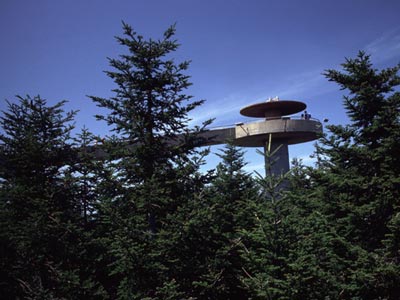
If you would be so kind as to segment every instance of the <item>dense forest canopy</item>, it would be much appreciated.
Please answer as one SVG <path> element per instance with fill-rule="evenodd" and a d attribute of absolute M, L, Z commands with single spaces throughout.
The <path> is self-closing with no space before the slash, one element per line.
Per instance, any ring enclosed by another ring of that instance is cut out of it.
<path fill-rule="evenodd" d="M 201 149 L 201 134 L 211 121 L 190 129 L 187 114 L 203 103 L 184 93 L 190 85 L 190 77 L 185 74 L 190 62 L 176 62 L 172 55 L 179 45 L 174 39 L 175 27 L 169 28 L 160 40 L 144 39 L 127 24 L 123 24 L 124 35 L 116 40 L 128 51 L 118 57 L 109 59 L 111 70 L 105 72 L 115 83 L 112 98 L 90 96 L 91 100 L 108 112 L 96 118 L 106 122 L 115 135 L 103 141 L 102 147 L 109 154 L 100 160 L 92 150 L 97 138 L 86 127 L 76 136 L 71 135 L 75 112 L 64 112 L 64 101 L 50 107 L 41 96 L 17 97 L 2 114 L 0 141 L 0 290 L 3 299 L 284 299 L 400 299 L 400 120 L 399 65 L 381 70 L 375 69 L 366 53 L 360 52 L 356 58 L 345 59 L 341 70 L 328 70 L 323 74 L 345 92 L 343 104 L 350 120 L 349 124 L 326 126 L 328 132 L 318 140 L 315 151 L 318 163 L 312 168 L 294 160 L 292 171 L 279 177 L 271 174 L 253 176 L 244 171 L 243 150 L 228 143 L 220 153 L 221 160 L 215 171 L 199 172 L 208 151 Z M 137 147 L 121 147 L 121 141 L 136 143 Z M 267 168 L 273 154 L 266 151 Z M 167 143 L 164 136 L 176 142 Z"/>

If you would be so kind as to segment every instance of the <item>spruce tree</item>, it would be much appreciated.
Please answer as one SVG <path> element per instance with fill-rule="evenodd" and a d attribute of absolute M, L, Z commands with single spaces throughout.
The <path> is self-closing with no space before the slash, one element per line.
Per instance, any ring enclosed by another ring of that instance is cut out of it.
<path fill-rule="evenodd" d="M 198 134 L 204 129 L 197 127 L 191 130 L 188 126 L 188 113 L 204 102 L 195 101 L 183 92 L 190 86 L 189 77 L 184 74 L 190 62 L 175 63 L 171 55 L 180 46 L 173 38 L 176 29 L 171 26 L 160 40 L 146 40 L 135 32 L 130 26 L 123 23 L 124 37 L 117 37 L 117 41 L 127 49 L 127 53 L 109 61 L 113 70 L 105 72 L 117 84 L 112 98 L 90 97 L 98 106 L 108 109 L 108 113 L 97 118 L 106 122 L 116 134 L 105 142 L 104 148 L 107 153 L 107 163 L 114 171 L 110 185 L 114 188 L 102 202 L 99 216 L 109 232 L 106 238 L 113 260 L 110 275 L 118 281 L 114 296 L 123 299 L 165 299 L 181 295 L 182 290 L 181 283 L 177 281 L 179 266 L 178 243 L 179 227 L 174 216 L 185 209 L 186 203 L 192 199 L 194 192 L 206 178 L 197 174 L 198 165 L 192 158 L 197 152 L 194 148 L 202 142 Z"/>
<path fill-rule="evenodd" d="M 361 51 L 355 59 L 347 59 L 343 65 L 343 71 L 329 70 L 325 73 L 328 79 L 339 84 L 342 89 L 347 91 L 348 95 L 344 96 L 344 106 L 351 122 L 347 125 L 328 125 L 329 134 L 322 138 L 317 148 L 318 162 L 318 169 L 310 174 L 322 203 L 322 211 L 341 238 L 367 253 L 363 266 L 355 264 L 348 269 L 353 269 L 354 277 L 364 278 L 363 283 L 355 284 L 352 296 L 364 299 L 396 299 L 399 294 L 399 270 L 393 263 L 397 261 L 399 251 L 395 226 L 399 212 L 399 198 L 400 184 L 399 177 L 400 115 L 400 94 L 398 90 L 400 79 L 398 73 L 400 65 L 379 71 L 373 68 L 369 56 Z"/>
<path fill-rule="evenodd" d="M 325 75 L 332 81 L 338 83 L 343 90 L 348 90 L 349 95 L 344 97 L 344 105 L 351 122 L 348 126 L 332 125 L 327 127 L 332 134 L 321 140 L 321 145 L 318 149 L 318 153 L 326 157 L 321 162 L 321 167 L 326 167 L 329 172 L 326 177 L 327 197 L 334 196 L 331 202 L 332 216 L 338 220 L 341 232 L 348 238 L 369 250 L 373 250 L 381 247 L 383 238 L 388 232 L 387 224 L 398 210 L 400 162 L 398 152 L 400 141 L 400 93 L 394 89 L 400 84 L 399 70 L 400 65 L 380 71 L 374 69 L 370 61 L 370 57 L 361 51 L 356 59 L 347 59 L 343 66 L 344 72 L 328 70 Z"/>
<path fill-rule="evenodd" d="M 321 196 L 319 183 L 315 181 L 312 174 L 316 172 L 313 167 L 304 167 L 300 161 L 294 161 L 290 178 L 290 191 L 287 195 L 288 199 L 286 204 L 289 212 L 287 218 L 292 230 L 292 237 L 289 249 L 287 279 L 290 288 L 287 295 L 288 299 L 365 299 L 371 289 L 368 283 L 372 275 L 367 271 L 374 260 L 372 256 L 368 251 L 346 239 L 337 232 L 336 225 L 325 212 L 325 205 L 324 200 Z"/>
<path fill-rule="evenodd" d="M 67 171 L 66 178 L 69 182 L 74 199 L 75 199 L 80 216 L 78 223 L 80 230 L 80 238 L 79 242 L 81 251 L 79 254 L 81 283 L 81 297 L 86 299 L 108 299 L 112 293 L 111 287 L 114 283 L 108 274 L 110 260 L 106 253 L 107 249 L 104 239 L 108 233 L 108 228 L 104 227 L 101 221 L 101 208 L 100 204 L 101 200 L 109 194 L 113 189 L 110 185 L 113 170 L 110 170 L 99 155 L 102 146 L 101 139 L 93 134 L 85 127 L 77 135 L 74 139 L 74 149 L 75 155 L 73 163 Z"/>
<path fill-rule="evenodd" d="M 273 153 L 266 151 L 265 158 L 267 171 L 265 176 L 258 175 L 257 181 L 260 187 L 261 194 L 260 201 L 254 205 L 254 226 L 242 232 L 247 238 L 243 245 L 242 256 L 245 259 L 243 281 L 247 286 L 251 299 L 341 299 L 362 299 L 371 290 L 368 281 L 372 278 L 371 274 L 365 273 L 371 262 L 371 255 L 360 247 L 354 245 L 339 234 L 328 216 L 324 215 L 324 205 L 319 192 L 319 187 L 311 177 L 313 170 L 295 162 L 293 167 L 289 173 L 278 176 L 271 174 L 268 163 L 273 163 Z"/>
<path fill-rule="evenodd" d="M 48 299 L 67 297 L 71 298 L 78 297 L 80 290 L 80 265 L 77 257 L 80 250 L 78 224 L 80 217 L 76 202 L 71 192 L 71 187 L 65 177 L 65 171 L 71 163 L 73 156 L 70 141 L 70 133 L 73 128 L 72 122 L 75 112 L 64 113 L 63 108 L 64 102 L 60 102 L 53 106 L 47 106 L 46 100 L 38 97 L 28 97 L 18 97 L 18 103 L 8 103 L 8 111 L 3 112 L 0 122 L 2 129 L 0 140 L 2 144 L 0 172 L 1 184 L 1 228 L 2 266 L 3 279 L 2 288 L 7 290 L 1 296 L 5 298 Z"/>
<path fill-rule="evenodd" d="M 196 208 L 194 214 L 187 229 L 189 237 L 195 245 L 195 249 L 191 248 L 185 249 L 189 252 L 193 251 L 192 260 L 199 264 L 194 266 L 198 274 L 194 284 L 196 295 L 199 299 L 248 299 L 249 295 L 247 288 L 242 281 L 244 261 L 240 254 L 241 249 L 246 237 L 242 235 L 243 230 L 252 226 L 253 206 L 258 197 L 258 191 L 251 176 L 242 169 L 245 165 L 242 151 L 229 143 L 219 155 L 223 161 L 218 164 L 215 177 L 204 193 L 202 201 L 195 202 Z"/>
<path fill-rule="evenodd" d="M 288 292 L 289 288 L 288 282 L 285 277 L 288 269 L 287 262 L 289 247 L 292 235 L 291 233 L 292 229 L 289 225 L 286 217 L 290 208 L 286 206 L 287 200 L 287 192 L 286 181 L 289 174 L 273 174 L 272 170 L 272 166 L 274 162 L 274 155 L 279 149 L 272 151 L 269 145 L 264 153 L 260 151 L 258 153 L 264 156 L 265 166 L 265 175 L 257 174 L 255 180 L 259 189 L 259 200 L 252 204 L 252 227 L 242 229 L 242 233 L 246 238 L 246 242 L 242 244 L 242 256 L 245 262 L 243 269 L 242 280 L 247 287 L 250 295 L 250 299 L 284 299 Z M 272 144 L 272 137 L 270 134 L 268 145 Z"/>

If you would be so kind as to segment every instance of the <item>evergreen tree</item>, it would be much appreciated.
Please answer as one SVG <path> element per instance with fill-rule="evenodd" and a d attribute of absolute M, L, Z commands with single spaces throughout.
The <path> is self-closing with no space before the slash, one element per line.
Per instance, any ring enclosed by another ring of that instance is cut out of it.
<path fill-rule="evenodd" d="M 368 273 L 374 258 L 369 252 L 347 240 L 338 233 L 334 222 L 324 213 L 325 209 L 324 199 L 320 197 L 320 187 L 313 177 L 314 168 L 304 166 L 296 160 L 293 164 L 292 173 L 290 177 L 290 191 L 287 196 L 289 200 L 287 204 L 290 213 L 287 217 L 294 233 L 289 249 L 287 281 L 290 287 L 287 299 L 366 299 L 370 289 L 368 282 L 372 273 Z"/>
<path fill-rule="evenodd" d="M 0 137 L 2 143 L 0 172 L 1 184 L 1 237 L 2 267 L 1 265 L 3 298 L 50 299 L 67 297 L 72 298 L 80 297 L 80 266 L 77 257 L 79 250 L 79 231 L 76 225 L 80 218 L 76 203 L 64 174 L 65 169 L 71 164 L 72 154 L 70 142 L 70 133 L 73 128 L 72 123 L 75 112 L 63 113 L 63 101 L 48 107 L 46 101 L 38 96 L 33 98 L 18 97 L 19 103 L 8 103 L 8 111 L 4 112 L 0 122 L 3 132 Z"/>
<path fill-rule="evenodd" d="M 135 32 L 129 25 L 123 23 L 124 35 L 116 40 L 130 52 L 108 62 L 114 70 L 105 72 L 117 85 L 112 98 L 90 97 L 99 106 L 109 110 L 109 114 L 96 116 L 101 120 L 105 120 L 116 134 L 113 138 L 106 141 L 104 146 L 108 155 L 108 164 L 114 171 L 113 192 L 108 192 L 108 199 L 103 199 L 99 217 L 110 232 L 106 237 L 109 249 L 114 259 L 110 275 L 120 283 L 115 291 L 117 297 L 121 299 L 167 299 L 181 294 L 180 282 L 176 281 L 179 257 L 176 252 L 179 248 L 177 237 L 179 230 L 175 217 L 193 197 L 194 193 L 206 178 L 196 172 L 199 167 L 191 157 L 197 153 L 194 149 L 201 141 L 199 134 L 204 128 L 188 129 L 188 114 L 204 101 L 194 101 L 183 91 L 190 86 L 189 77 L 183 73 L 189 65 L 187 61 L 176 64 L 169 54 L 179 47 L 174 39 L 175 27 L 168 28 L 161 40 L 146 40 Z"/>
<path fill-rule="evenodd" d="M 195 269 L 198 274 L 194 280 L 195 295 L 200 299 L 247 299 L 249 295 L 247 289 L 242 280 L 244 261 L 240 255 L 240 251 L 245 238 L 242 234 L 243 229 L 251 227 L 253 213 L 252 208 L 259 194 L 251 177 L 242 170 L 245 165 L 242 151 L 229 143 L 219 156 L 223 159 L 218 165 L 216 175 L 210 186 L 206 189 L 202 200 L 195 203 L 196 207 L 186 230 L 188 237 L 195 246 L 185 249 L 192 258 L 192 262 L 196 262 Z"/>
<path fill-rule="evenodd" d="M 400 116 L 400 94 L 396 89 L 400 83 L 399 71 L 400 65 L 379 71 L 373 68 L 368 55 L 362 52 L 354 59 L 347 59 L 343 66 L 344 71 L 328 70 L 325 74 L 330 80 L 339 84 L 342 89 L 350 93 L 344 97 L 344 105 L 351 122 L 348 126 L 334 125 L 327 126 L 330 134 L 321 139 L 317 151 L 319 168 L 310 174 L 317 187 L 315 191 L 323 202 L 322 210 L 341 238 L 369 254 L 363 267 L 353 265 L 354 275 L 365 279 L 363 283 L 355 286 L 353 294 L 362 299 L 397 299 L 399 294 L 399 269 L 392 264 L 399 259 L 399 251 L 395 226 L 399 212 L 399 200 L 400 183 L 399 176 Z"/>
<path fill-rule="evenodd" d="M 113 292 L 111 287 L 114 283 L 111 277 L 108 276 L 108 265 L 111 261 L 106 254 L 107 248 L 104 242 L 104 238 L 108 232 L 108 228 L 103 227 L 100 216 L 101 210 L 100 202 L 102 198 L 108 196 L 113 189 L 110 184 L 113 170 L 110 170 L 101 158 L 102 148 L 102 144 L 100 138 L 90 133 L 87 128 L 83 128 L 74 140 L 74 149 L 76 152 L 73 163 L 68 170 L 66 178 L 69 182 L 73 196 L 76 202 L 80 217 L 78 224 L 80 229 L 80 253 L 79 253 L 81 285 L 81 297 L 87 299 L 108 299 Z"/>
<path fill-rule="evenodd" d="M 400 93 L 393 90 L 400 84 L 400 78 L 398 72 L 400 65 L 380 71 L 373 69 L 369 56 L 361 51 L 356 59 L 347 59 L 343 66 L 345 73 L 333 70 L 327 70 L 326 75 L 330 80 L 338 83 L 342 89 L 349 90 L 349 96 L 344 96 L 344 105 L 352 124 L 345 126 L 328 125 L 331 135 L 321 140 L 321 145 L 318 149 L 318 153 L 326 157 L 321 162 L 321 166 L 329 171 L 328 176 L 324 176 L 327 197 L 334 196 L 331 201 L 332 217 L 338 220 L 340 230 L 345 236 L 369 250 L 373 250 L 381 247 L 383 238 L 388 232 L 387 224 L 398 209 L 400 164 L 398 150 L 400 143 Z"/>
<path fill-rule="evenodd" d="M 102 161 L 96 155 L 94 147 L 96 146 L 99 139 L 92 134 L 87 128 L 83 128 L 75 140 L 76 147 L 78 151 L 76 159 L 71 169 L 71 180 L 74 180 L 76 185 L 76 198 L 81 200 L 79 209 L 80 209 L 84 228 L 89 228 L 91 221 L 96 219 L 96 202 L 99 196 L 96 190 L 98 183 L 99 176 L 96 176 L 97 171 L 102 169 Z"/>
<path fill-rule="evenodd" d="M 243 282 L 247 284 L 251 299 L 364 299 L 371 289 L 369 282 L 373 276 L 367 270 L 374 260 L 370 254 L 360 247 L 355 245 L 338 234 L 335 227 L 328 216 L 324 215 L 324 204 L 320 197 L 319 187 L 310 176 L 312 169 L 304 167 L 296 161 L 290 173 L 278 176 L 271 174 L 269 164 L 273 162 L 273 153 L 266 151 L 265 157 L 267 171 L 265 176 L 258 175 L 257 181 L 262 191 L 261 200 L 254 208 L 254 226 L 243 232 L 247 238 L 247 243 L 243 244 L 242 256 L 245 260 Z"/>
<path fill-rule="evenodd" d="M 280 148 L 276 148 L 273 152 L 269 146 L 264 153 L 258 152 L 265 157 L 265 165 L 266 171 L 264 176 L 258 173 L 255 179 L 260 191 L 259 200 L 253 204 L 253 226 L 247 229 L 243 229 L 242 233 L 246 238 L 247 242 L 243 243 L 242 256 L 246 262 L 243 271 L 242 279 L 249 291 L 250 295 L 250 299 L 286 299 L 285 296 L 288 293 L 289 287 L 286 275 L 288 267 L 287 262 L 288 253 L 292 235 L 292 229 L 288 224 L 286 216 L 289 209 L 286 205 L 287 200 L 286 189 L 286 182 L 288 174 L 283 174 L 277 175 L 272 173 L 272 165 L 274 162 L 274 155 Z M 272 145 L 271 134 L 269 140 L 269 145 Z"/>

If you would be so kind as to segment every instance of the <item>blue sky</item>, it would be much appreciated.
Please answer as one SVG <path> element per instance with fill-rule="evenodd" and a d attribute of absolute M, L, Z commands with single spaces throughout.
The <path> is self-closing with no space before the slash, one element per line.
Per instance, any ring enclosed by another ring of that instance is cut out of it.
<path fill-rule="evenodd" d="M 95 121 L 96 106 L 88 99 L 86 95 L 110 96 L 114 83 L 102 72 L 109 69 L 106 57 L 114 57 L 126 51 L 115 42 L 114 36 L 122 34 L 121 19 L 131 25 L 139 33 L 146 37 L 159 38 L 169 25 L 177 23 L 177 38 L 182 45 L 175 55 L 177 61 L 188 59 L 192 61 L 188 74 L 192 76 L 193 85 L 188 92 L 198 99 L 206 99 L 206 104 L 192 113 L 193 123 L 198 123 L 210 117 L 216 118 L 213 126 L 229 125 L 239 121 L 250 122 L 254 119 L 243 117 L 238 113 L 241 107 L 264 100 L 271 96 L 278 96 L 282 99 L 305 101 L 313 117 L 321 119 L 328 118 L 331 123 L 346 123 L 347 119 L 342 104 L 342 94 L 337 85 L 326 80 L 321 74 L 326 69 L 339 68 L 345 57 L 355 57 L 359 50 L 364 50 L 371 54 L 376 67 L 383 68 L 400 62 L 400 0 L 304 0 L 300 1 L 236 0 L 121 0 L 115 1 L 89 0 L 0 0 L 0 36 L 1 40 L 0 71 L 0 110 L 6 109 L 5 100 L 15 101 L 15 95 L 40 95 L 52 104 L 64 99 L 69 101 L 66 109 L 80 109 L 76 122 L 78 129 L 84 125 L 95 133 L 104 135 L 108 132 L 105 124 Z M 302 158 L 307 162 L 313 150 L 313 143 L 290 146 L 290 156 Z M 262 157 L 250 149 L 245 157 L 249 163 L 248 170 L 261 169 Z M 210 168 L 216 162 L 215 155 L 209 158 Z M 214 153 L 221 147 L 212 147 Z"/>

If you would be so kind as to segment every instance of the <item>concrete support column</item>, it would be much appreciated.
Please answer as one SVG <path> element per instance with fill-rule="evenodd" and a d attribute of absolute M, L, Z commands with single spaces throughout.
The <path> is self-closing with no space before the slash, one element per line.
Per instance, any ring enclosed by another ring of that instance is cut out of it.
<path fill-rule="evenodd" d="M 272 175 L 278 176 L 285 173 L 289 171 L 290 167 L 289 166 L 289 160 L 288 145 L 287 141 L 276 141 L 271 143 L 270 150 L 270 154 L 275 153 L 272 156 L 268 157 L 268 152 L 269 142 L 267 141 L 264 147 L 264 151 L 266 155 L 265 159 L 267 169 L 266 170 L 267 176 Z"/>

